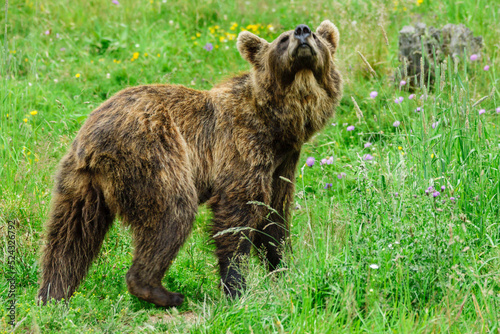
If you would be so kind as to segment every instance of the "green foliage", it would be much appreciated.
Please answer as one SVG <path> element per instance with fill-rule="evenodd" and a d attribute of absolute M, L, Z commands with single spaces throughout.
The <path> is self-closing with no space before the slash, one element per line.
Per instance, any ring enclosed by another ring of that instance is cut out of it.
<path fill-rule="evenodd" d="M 0 23 L 8 31 L 2 40 L 0 107 L 0 262 L 0 330 L 8 332 L 8 225 L 15 226 L 16 244 L 15 258 L 17 326 L 14 332 L 189 332 L 216 333 L 319 332 L 495 332 L 499 330 L 500 286 L 500 114 L 494 111 L 500 106 L 499 76 L 500 4 L 493 1 L 421 1 L 355 0 L 344 3 L 325 1 L 298 1 L 283 3 L 276 1 L 120 1 L 119 6 L 104 0 L 85 2 L 27 0 L 10 4 Z M 206 229 L 210 219 L 209 209 L 201 207 L 193 232 L 163 282 L 168 289 L 186 294 L 186 301 L 179 309 L 161 310 L 128 295 L 124 278 L 133 258 L 130 231 L 118 223 L 109 232 L 100 255 L 70 302 L 42 307 L 36 304 L 39 252 L 42 246 L 41 236 L 48 211 L 55 167 L 89 113 L 106 99 L 126 86 L 151 83 L 175 83 L 203 90 L 250 66 L 237 53 L 235 37 L 243 27 L 269 40 L 302 22 L 314 27 L 327 17 L 338 26 L 342 38 L 337 60 L 345 79 L 344 97 L 332 123 L 303 148 L 292 222 L 293 254 L 287 254 L 288 268 L 268 275 L 255 258 L 247 266 L 249 288 L 238 301 L 227 300 L 219 289 L 216 262 Z M 407 85 L 398 88 L 392 78 L 398 65 L 397 31 L 418 20 L 439 27 L 447 23 L 463 23 L 484 39 L 484 50 L 477 62 L 463 56 L 455 67 L 452 58 L 436 68 L 436 85 L 409 91 Z M 360 51 L 378 74 L 374 79 L 356 52 Z M 317 159 L 312 168 L 304 165 L 308 156 Z M 380 23 L 385 29 L 390 44 L 386 45 Z M 209 42 L 215 47 L 211 52 L 203 48 Z M 378 91 L 378 97 L 370 99 L 370 91 Z M 321 159 L 329 158 L 332 164 L 320 164 Z M 354 98 L 363 115 L 355 111 Z M 393 102 L 402 95 L 403 103 Z M 475 106 L 484 95 L 489 97 Z"/>

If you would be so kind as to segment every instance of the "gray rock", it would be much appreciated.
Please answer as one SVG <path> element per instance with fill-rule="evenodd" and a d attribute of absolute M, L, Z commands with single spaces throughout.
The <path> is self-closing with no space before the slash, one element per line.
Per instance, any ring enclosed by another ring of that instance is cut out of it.
<path fill-rule="evenodd" d="M 395 81 L 406 80 L 410 85 L 410 87 L 418 87 L 422 77 L 426 86 L 432 86 L 435 80 L 435 66 L 439 64 L 450 55 L 456 61 L 465 55 L 467 57 L 474 53 L 480 55 L 482 44 L 482 37 L 474 37 L 472 32 L 462 24 L 458 25 L 450 24 L 445 25 L 442 29 L 437 29 L 431 26 L 428 29 L 424 23 L 418 23 L 414 26 L 404 26 L 399 33 L 399 58 L 402 64 L 395 76 Z M 422 68 L 424 73 L 421 76 Z"/>

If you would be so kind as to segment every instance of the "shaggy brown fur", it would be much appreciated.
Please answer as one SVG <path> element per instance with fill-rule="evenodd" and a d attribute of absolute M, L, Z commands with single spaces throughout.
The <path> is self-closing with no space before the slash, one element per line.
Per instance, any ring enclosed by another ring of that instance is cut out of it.
<path fill-rule="evenodd" d="M 239 34 L 237 45 L 240 53 L 252 66 L 251 72 L 236 77 L 208 91 L 198 91 L 181 86 L 153 85 L 125 89 L 105 102 L 89 116 L 60 165 L 56 180 L 42 261 L 43 269 L 39 298 L 45 303 L 50 297 L 59 300 L 71 296 L 98 253 L 106 233 L 117 215 L 132 228 L 135 246 L 133 263 L 125 278 L 131 294 L 160 306 L 174 306 L 182 303 L 184 295 L 167 291 L 161 284 L 162 278 L 190 232 L 199 204 L 206 201 L 213 212 L 213 233 L 223 286 L 230 296 L 238 295 L 244 283 L 237 266 L 250 253 L 252 243 L 264 251 L 270 270 L 280 265 L 282 246 L 287 244 L 289 209 L 293 199 L 294 185 L 279 177 L 294 180 L 301 147 L 312 135 L 323 127 L 331 116 L 341 96 L 342 83 L 333 58 L 339 42 L 338 29 L 329 21 L 324 21 L 315 32 L 297 37 L 297 31 L 287 31 L 271 44 L 247 31 Z M 251 201 L 263 202 L 277 211 L 266 218 L 266 206 L 248 203 Z M 236 228 L 236 233 L 223 233 L 230 228 Z"/>

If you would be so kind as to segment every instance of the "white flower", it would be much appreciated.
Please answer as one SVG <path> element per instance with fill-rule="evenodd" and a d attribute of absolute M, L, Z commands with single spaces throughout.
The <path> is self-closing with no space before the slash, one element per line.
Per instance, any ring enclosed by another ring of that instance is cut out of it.
<path fill-rule="evenodd" d="M 376 270 L 380 267 L 376 264 L 371 264 L 369 267 L 372 269 Z"/>

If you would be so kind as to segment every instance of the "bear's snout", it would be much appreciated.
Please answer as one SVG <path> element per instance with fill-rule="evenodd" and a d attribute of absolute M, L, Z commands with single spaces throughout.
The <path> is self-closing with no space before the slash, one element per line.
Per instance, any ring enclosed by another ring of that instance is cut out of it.
<path fill-rule="evenodd" d="M 300 43 L 301 44 L 302 44 L 306 43 L 306 39 L 311 35 L 311 30 L 308 26 L 304 24 L 299 24 L 295 29 L 294 34 L 294 38 L 298 39 Z"/>

